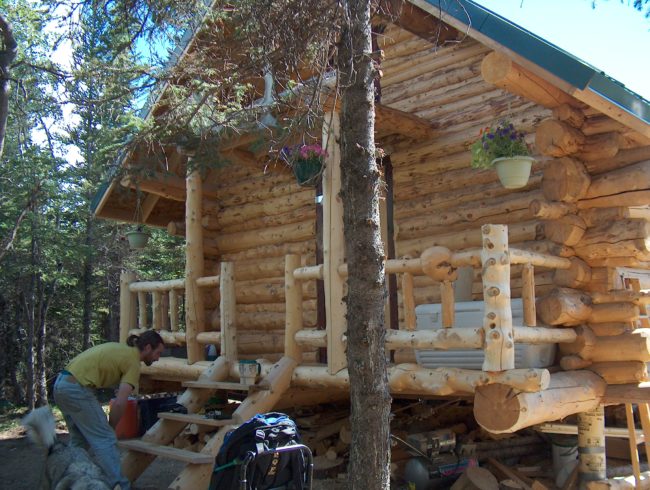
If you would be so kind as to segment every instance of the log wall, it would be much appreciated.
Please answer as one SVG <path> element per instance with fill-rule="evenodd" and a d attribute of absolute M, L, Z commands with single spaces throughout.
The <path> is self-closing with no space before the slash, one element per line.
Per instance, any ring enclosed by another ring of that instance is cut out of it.
<path fill-rule="evenodd" d="M 426 248 L 437 244 L 454 250 L 480 246 L 480 226 L 485 223 L 508 224 L 510 247 L 531 248 L 575 259 L 571 270 L 557 271 L 534 267 L 536 297 L 551 296 L 558 286 L 590 292 L 604 292 L 614 287 L 617 266 L 650 269 L 650 214 L 644 207 L 650 204 L 650 140 L 558 90 L 553 98 L 540 82 L 523 87 L 529 77 L 512 76 L 517 67 L 472 39 L 436 48 L 396 27 L 388 27 L 382 42 L 386 60 L 382 64 L 382 104 L 420 116 L 430 122 L 436 130 L 433 139 L 392 146 L 394 214 L 396 257 L 417 257 Z M 482 128 L 501 118 L 507 118 L 527 134 L 537 160 L 526 188 L 511 191 L 502 187 L 493 170 L 471 170 L 469 148 Z M 584 320 L 597 335 L 620 335 L 640 325 L 632 305 L 619 303 L 594 307 Z M 400 328 L 412 328 L 411 312 L 403 309 L 402 283 L 409 285 L 415 305 L 441 302 L 439 285 L 429 278 L 417 275 L 405 281 L 397 281 Z M 643 378 L 647 373 L 629 365 L 613 366 L 600 362 L 590 368 L 611 382 Z M 521 266 L 512 266 L 511 297 L 520 297 L 524 283 Z M 471 291 L 466 292 L 474 301 L 483 299 L 481 270 L 474 270 Z"/>
<path fill-rule="evenodd" d="M 213 170 L 207 180 L 216 193 L 207 207 L 204 218 L 205 244 L 211 251 L 206 262 L 207 274 L 218 274 L 221 261 L 231 261 L 234 268 L 236 305 L 235 320 L 237 330 L 243 334 L 253 349 L 240 345 L 240 357 L 254 353 L 256 357 L 275 359 L 284 347 L 285 307 L 284 272 L 286 253 L 300 254 L 302 265 L 316 265 L 316 218 L 315 189 L 298 187 L 292 174 L 284 170 L 265 173 L 263 167 L 244 167 L 233 163 L 223 168 Z M 305 281 L 303 285 L 303 328 L 316 328 L 316 281 Z M 220 330 L 219 291 L 212 288 L 205 296 L 207 331 Z M 305 359 L 314 360 L 313 350 L 305 354 Z"/>

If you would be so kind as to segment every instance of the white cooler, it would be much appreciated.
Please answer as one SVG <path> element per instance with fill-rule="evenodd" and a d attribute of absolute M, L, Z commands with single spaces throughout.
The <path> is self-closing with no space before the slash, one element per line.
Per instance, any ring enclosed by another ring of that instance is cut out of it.
<path fill-rule="evenodd" d="M 442 367 L 448 367 L 481 370 L 484 359 L 484 353 L 482 349 L 456 349 L 452 350 L 415 350 L 418 365 L 431 369 Z M 553 365 L 556 351 L 556 344 L 534 344 L 515 343 L 515 368 L 541 368 Z M 455 321 L 454 328 L 483 327 L 483 301 L 471 301 L 469 302 L 456 302 L 455 307 Z M 415 310 L 417 319 L 416 330 L 422 330 L 442 329 L 441 304 L 427 304 L 417 306 Z M 511 300 L 513 320 L 513 326 L 524 326 L 522 300 L 518 298 Z"/>

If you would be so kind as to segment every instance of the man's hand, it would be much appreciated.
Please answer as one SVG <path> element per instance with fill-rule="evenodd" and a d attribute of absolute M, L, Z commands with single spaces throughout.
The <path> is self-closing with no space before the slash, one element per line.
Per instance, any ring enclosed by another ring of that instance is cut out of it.
<path fill-rule="evenodd" d="M 109 417 L 109 424 L 114 429 L 116 428 L 126 409 L 129 395 L 133 392 L 133 387 L 127 383 L 121 383 L 117 391 L 116 396 L 111 406 Z"/>

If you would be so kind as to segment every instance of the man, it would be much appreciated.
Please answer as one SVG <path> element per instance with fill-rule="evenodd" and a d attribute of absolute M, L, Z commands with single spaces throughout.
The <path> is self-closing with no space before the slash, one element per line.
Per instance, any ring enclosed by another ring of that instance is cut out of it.
<path fill-rule="evenodd" d="M 93 347 L 76 356 L 59 375 L 54 386 L 54 397 L 65 418 L 71 438 L 72 445 L 92 449 L 96 461 L 106 474 L 111 485 L 119 484 L 122 490 L 130 490 L 130 482 L 122 474 L 116 436 L 114 430 L 125 412 L 129 395 L 138 390 L 141 361 L 148 365 L 158 360 L 165 346 L 159 334 L 149 329 L 141 335 L 131 335 L 127 340 L 127 345 L 116 343 L 107 343 Z M 117 393 L 111 409 L 108 421 L 96 396 L 95 389 L 116 387 Z"/>

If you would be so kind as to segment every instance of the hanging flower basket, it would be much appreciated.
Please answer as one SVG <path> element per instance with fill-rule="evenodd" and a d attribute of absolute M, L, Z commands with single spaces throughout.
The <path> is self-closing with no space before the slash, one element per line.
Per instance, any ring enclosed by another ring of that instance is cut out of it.
<path fill-rule="evenodd" d="M 299 185 L 306 187 L 312 187 L 317 186 L 321 179 L 324 166 L 322 160 L 319 158 L 313 158 L 309 159 L 297 159 L 293 164 L 293 172 Z"/>
<path fill-rule="evenodd" d="M 284 147 L 280 153 L 280 157 L 291 167 L 296 178 L 298 185 L 306 187 L 315 187 L 320 182 L 324 167 L 323 159 L 327 156 L 327 152 L 317 143 L 312 145 L 300 144 L 290 147 Z"/>
<path fill-rule="evenodd" d="M 481 129 L 478 140 L 474 142 L 471 148 L 472 156 L 471 164 L 473 168 L 496 168 L 497 175 L 503 186 L 508 189 L 515 189 L 523 187 L 527 184 L 532 164 L 534 160 L 530 155 L 530 149 L 525 140 L 525 134 L 517 130 L 514 125 L 505 120 L 500 122 L 495 126 Z"/>
<path fill-rule="evenodd" d="M 534 159 L 528 156 L 514 156 L 512 157 L 505 157 L 494 159 L 493 164 L 496 169 L 497 175 L 504 188 L 509 189 L 515 189 L 523 187 L 527 184 Z"/>
<path fill-rule="evenodd" d="M 146 245 L 149 238 L 149 234 L 141 229 L 137 229 L 129 231 L 125 234 L 129 243 L 129 247 L 132 249 L 143 249 Z"/>

